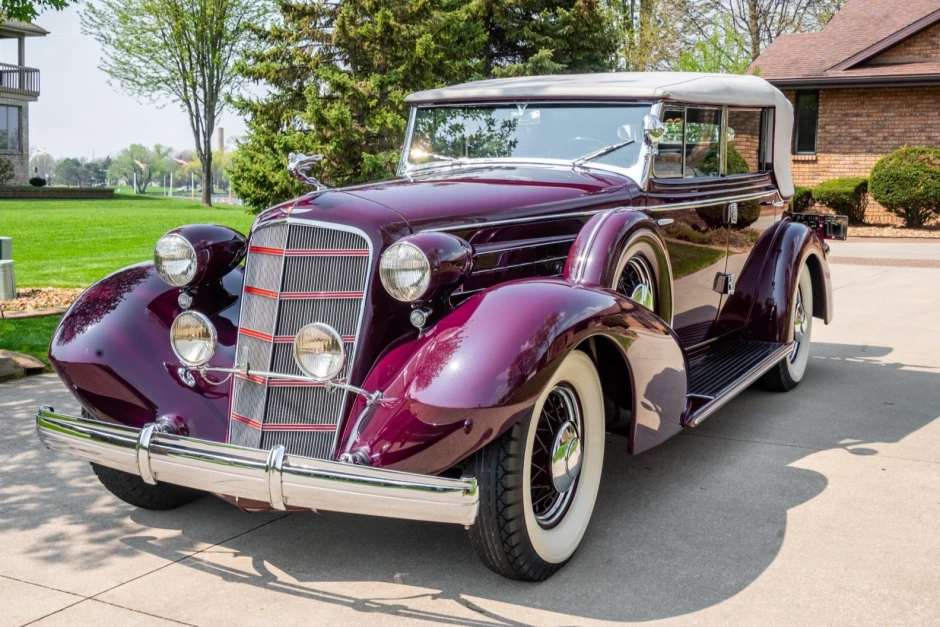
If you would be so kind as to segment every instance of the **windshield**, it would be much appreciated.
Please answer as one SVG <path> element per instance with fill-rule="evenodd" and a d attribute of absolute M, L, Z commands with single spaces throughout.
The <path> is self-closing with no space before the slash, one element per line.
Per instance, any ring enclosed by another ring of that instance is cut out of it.
<path fill-rule="evenodd" d="M 588 162 L 628 168 L 635 164 L 640 154 L 643 119 L 650 111 L 650 105 L 505 103 L 497 104 L 421 107 L 416 111 L 411 143 L 406 154 L 408 166 L 440 165 L 471 159 L 522 158 Z"/>

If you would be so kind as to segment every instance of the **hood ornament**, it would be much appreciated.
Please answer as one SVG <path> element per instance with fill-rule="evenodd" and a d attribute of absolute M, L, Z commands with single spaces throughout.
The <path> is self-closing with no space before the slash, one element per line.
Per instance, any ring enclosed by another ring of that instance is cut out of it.
<path fill-rule="evenodd" d="M 302 153 L 295 153 L 291 152 L 288 156 L 288 170 L 294 178 L 316 187 L 316 191 L 328 190 L 328 186 L 322 184 L 314 177 L 309 174 L 310 169 L 316 164 L 324 159 L 324 155 L 320 154 L 309 156 Z"/>

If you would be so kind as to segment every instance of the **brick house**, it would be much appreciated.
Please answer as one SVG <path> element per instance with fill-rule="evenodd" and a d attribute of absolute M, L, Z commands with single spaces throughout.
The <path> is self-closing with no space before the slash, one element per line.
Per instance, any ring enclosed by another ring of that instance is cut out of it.
<path fill-rule="evenodd" d="M 30 177 L 29 168 L 29 140 L 28 111 L 29 103 L 37 101 L 39 94 L 39 70 L 25 66 L 25 38 L 44 36 L 49 33 L 37 25 L 13 20 L 3 21 L 0 17 L 0 39 L 17 39 L 16 63 L 0 63 L 0 157 L 13 162 L 15 175 L 11 185 L 26 185 Z"/>
<path fill-rule="evenodd" d="M 751 70 L 781 89 L 795 106 L 795 124 L 792 151 L 794 181 L 797 186 L 813 186 L 829 179 L 851 176 L 868 176 L 875 163 L 884 155 L 903 146 L 940 147 L 940 0 L 849 0 L 840 11 L 820 32 L 782 35 L 753 62 Z M 903 222 L 871 200 L 865 220 L 876 223 L 899 223 Z"/>

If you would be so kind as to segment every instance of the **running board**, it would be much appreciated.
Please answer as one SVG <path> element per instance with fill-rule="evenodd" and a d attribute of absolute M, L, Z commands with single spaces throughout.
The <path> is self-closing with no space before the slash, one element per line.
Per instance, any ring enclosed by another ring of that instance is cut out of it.
<path fill-rule="evenodd" d="M 697 426 L 732 399 L 742 392 L 783 359 L 787 358 L 792 350 L 792 344 L 784 344 L 760 342 L 742 342 L 720 349 L 690 363 L 690 386 L 689 397 L 693 402 L 693 408 L 685 421 L 685 427 L 693 427 Z"/>

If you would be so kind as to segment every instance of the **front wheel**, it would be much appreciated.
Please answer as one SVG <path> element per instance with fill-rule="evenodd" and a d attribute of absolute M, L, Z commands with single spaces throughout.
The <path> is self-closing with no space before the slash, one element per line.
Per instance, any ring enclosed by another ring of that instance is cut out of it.
<path fill-rule="evenodd" d="M 604 454 L 605 432 L 602 388 L 595 366 L 586 353 L 575 350 L 567 356 L 541 393 L 530 415 L 471 458 L 471 469 L 479 482 L 480 506 L 477 520 L 469 530 L 470 539 L 482 561 L 495 572 L 514 580 L 544 581 L 562 567 L 577 549 L 590 521 L 600 482 Z"/>
<path fill-rule="evenodd" d="M 206 493 L 175 485 L 159 483 L 155 485 L 148 484 L 139 476 L 97 464 L 91 463 L 92 469 L 99 480 L 106 489 L 121 500 L 136 507 L 149 510 L 168 510 L 180 507 L 203 497 Z M 91 418 L 90 414 L 83 408 L 81 413 L 82 417 Z"/>

